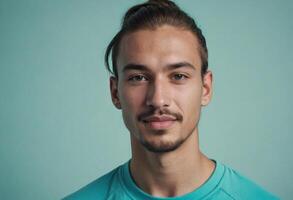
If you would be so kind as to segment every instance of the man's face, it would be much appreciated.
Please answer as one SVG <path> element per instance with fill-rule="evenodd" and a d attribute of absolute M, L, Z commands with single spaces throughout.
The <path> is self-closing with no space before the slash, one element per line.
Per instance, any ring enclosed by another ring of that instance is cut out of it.
<path fill-rule="evenodd" d="M 113 102 L 117 108 L 122 109 L 123 118 L 126 126 L 130 131 L 133 142 L 140 144 L 152 152 L 166 152 L 174 150 L 181 145 L 196 131 L 202 105 L 207 105 L 211 97 L 211 87 L 212 77 L 211 72 L 208 72 L 202 81 L 201 74 L 201 63 L 199 51 L 199 45 L 194 35 L 189 31 L 166 25 L 152 30 L 145 29 L 126 34 L 121 41 L 117 63 L 118 79 L 111 77 L 111 92 Z"/>

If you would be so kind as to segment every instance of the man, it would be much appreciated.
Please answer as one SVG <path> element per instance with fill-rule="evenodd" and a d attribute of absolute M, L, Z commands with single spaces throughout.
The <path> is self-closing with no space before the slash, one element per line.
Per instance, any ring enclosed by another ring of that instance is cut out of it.
<path fill-rule="evenodd" d="M 200 151 L 198 136 L 198 124 L 200 117 L 201 107 L 208 105 L 212 96 L 212 72 L 208 70 L 208 53 L 204 36 L 193 20 L 174 3 L 166 0 L 150 1 L 130 8 L 125 15 L 121 29 L 113 39 L 107 49 L 105 59 L 107 68 L 114 74 L 110 79 L 110 85 L 113 104 L 122 111 L 124 123 L 131 134 L 132 159 L 71 195 L 65 199 L 105 199 L 118 200 L 139 199 L 143 200 L 168 199 L 236 200 L 241 199 L 277 199 L 246 178 L 219 162 L 208 158 Z M 112 53 L 112 70 L 107 60 Z"/>

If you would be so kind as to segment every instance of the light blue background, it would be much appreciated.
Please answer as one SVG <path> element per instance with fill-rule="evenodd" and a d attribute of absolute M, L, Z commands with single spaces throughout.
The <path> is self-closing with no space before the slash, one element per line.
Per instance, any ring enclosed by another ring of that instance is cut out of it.
<path fill-rule="evenodd" d="M 123 13 L 131 6 L 142 1 L 72 0 L 0 0 L 0 163 L 0 199 L 7 200 L 58 199 L 76 190 L 130 158 L 129 134 L 122 121 L 120 112 L 112 106 L 108 85 L 108 74 L 104 68 L 103 57 L 106 45 L 118 30 Z M 206 1 L 180 0 L 178 4 L 197 20 L 206 37 L 210 54 L 210 68 L 214 74 L 214 95 L 212 103 L 203 110 L 200 127 L 201 147 L 206 154 L 234 168 L 284 199 L 290 199 L 293 194 L 292 171 L 293 167 L 292 144 L 292 104 L 293 100 L 292 89 L 292 68 L 293 3 L 289 0 L 240 0 Z"/>

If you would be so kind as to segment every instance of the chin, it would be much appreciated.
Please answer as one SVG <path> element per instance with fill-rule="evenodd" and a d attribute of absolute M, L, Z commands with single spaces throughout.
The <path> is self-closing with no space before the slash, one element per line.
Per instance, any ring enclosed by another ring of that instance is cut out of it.
<path fill-rule="evenodd" d="M 154 143 L 146 141 L 141 141 L 141 144 L 149 151 L 155 153 L 165 153 L 174 151 L 182 145 L 182 143 L 186 140 L 178 140 L 174 142 L 166 142 L 162 141 L 158 143 Z"/>

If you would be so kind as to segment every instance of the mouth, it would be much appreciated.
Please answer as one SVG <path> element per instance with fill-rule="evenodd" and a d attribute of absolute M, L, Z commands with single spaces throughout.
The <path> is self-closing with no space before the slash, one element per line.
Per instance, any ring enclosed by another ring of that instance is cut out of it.
<path fill-rule="evenodd" d="M 152 116 L 146 117 L 146 118 L 142 120 L 146 126 L 150 128 L 150 129 L 157 130 L 169 129 L 177 120 L 177 118 L 173 116 L 165 115 L 162 115 L 158 116 Z"/>

